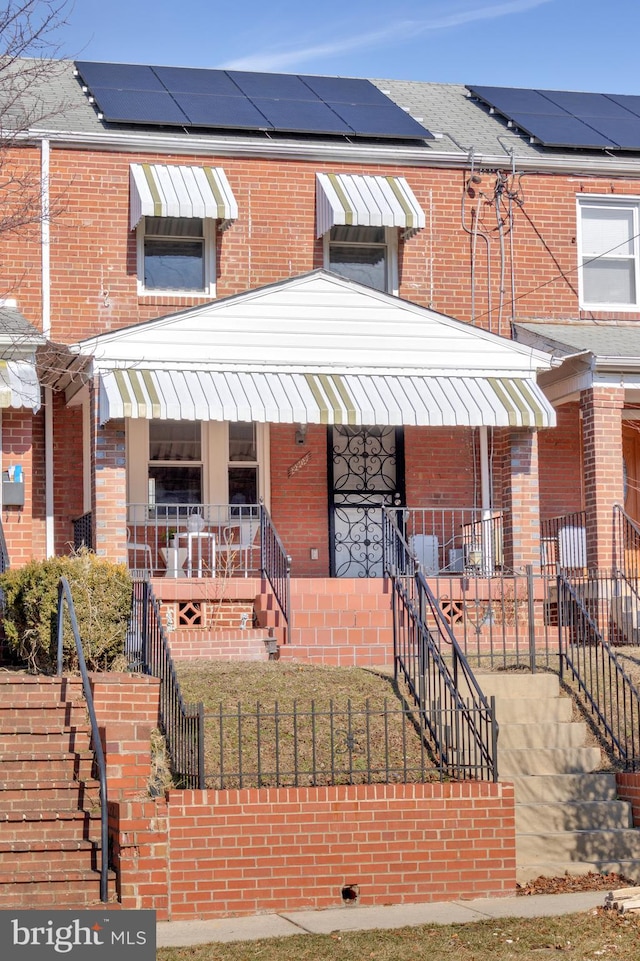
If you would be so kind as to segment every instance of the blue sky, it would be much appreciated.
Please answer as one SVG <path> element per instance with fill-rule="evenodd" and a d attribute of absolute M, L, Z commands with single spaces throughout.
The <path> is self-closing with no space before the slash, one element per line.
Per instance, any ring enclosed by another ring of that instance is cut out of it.
<path fill-rule="evenodd" d="M 299 0 L 241 0 L 237 3 L 194 0 L 76 0 L 66 28 L 59 33 L 62 54 L 82 59 L 334 75 L 567 89 L 640 94 L 640 77 L 637 70 L 640 9 L 639 0 L 564 0 L 396 0 L 328 0 L 315 4 Z"/>

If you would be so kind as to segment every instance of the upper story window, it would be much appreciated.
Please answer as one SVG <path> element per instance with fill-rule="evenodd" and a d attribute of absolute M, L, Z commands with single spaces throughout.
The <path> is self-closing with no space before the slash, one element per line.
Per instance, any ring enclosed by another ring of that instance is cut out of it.
<path fill-rule="evenodd" d="M 329 232 L 328 249 L 325 255 L 325 264 L 328 269 L 350 279 L 382 291 L 391 292 L 398 286 L 393 280 L 397 274 L 397 247 L 395 243 L 395 236 L 387 237 L 387 228 L 378 227 L 333 226 Z"/>
<path fill-rule="evenodd" d="M 212 228 L 212 222 L 198 218 L 144 217 L 138 228 L 139 234 L 138 242 L 141 265 L 138 275 L 142 282 L 141 287 L 146 292 L 168 291 L 205 293 L 215 295 L 215 235 Z"/>
<path fill-rule="evenodd" d="M 625 198 L 624 200 L 594 197 L 581 197 L 578 201 L 578 208 L 580 275 L 580 302 L 582 307 L 589 309 L 614 310 L 640 310 L 640 263 L 638 242 L 640 199 Z"/>
<path fill-rule="evenodd" d="M 139 293 L 181 293 L 215 297 L 215 265 L 216 231 L 225 229 L 238 215 L 237 205 L 223 168 L 170 165 L 132 164 L 130 168 L 130 227 L 137 230 L 137 272 Z"/>
<path fill-rule="evenodd" d="M 317 173 L 316 178 L 316 235 L 323 238 L 325 268 L 373 288 L 395 294 L 398 288 L 398 240 L 400 233 L 405 239 L 410 237 L 425 226 L 425 215 L 405 178 L 347 174 Z"/>

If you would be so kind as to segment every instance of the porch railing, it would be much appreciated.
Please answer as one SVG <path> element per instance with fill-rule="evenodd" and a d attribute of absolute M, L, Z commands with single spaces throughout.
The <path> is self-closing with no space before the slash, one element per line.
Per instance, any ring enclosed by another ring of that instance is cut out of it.
<path fill-rule="evenodd" d="M 567 673 L 576 685 L 578 696 L 595 722 L 604 734 L 614 756 L 620 759 L 627 770 L 640 770 L 640 693 L 626 673 L 620 660 L 608 642 L 600 624 L 605 610 L 610 607 L 606 595 L 602 596 L 606 586 L 612 583 L 611 578 L 592 575 L 579 582 L 560 573 L 557 578 L 558 606 L 558 625 L 561 679 Z"/>
<path fill-rule="evenodd" d="M 637 587 L 640 576 L 640 528 L 629 516 L 620 505 L 614 505 L 614 552 L 616 569 L 631 583 Z"/>
<path fill-rule="evenodd" d="M 286 551 L 265 506 L 260 504 L 260 534 L 261 568 L 264 577 L 268 580 L 286 623 L 290 623 L 291 614 L 290 595 L 290 582 L 291 558 Z"/>
<path fill-rule="evenodd" d="M 541 568 L 543 573 L 554 576 L 558 567 L 564 571 L 581 572 L 587 569 L 586 511 L 580 511 L 551 518 L 541 522 Z"/>
<path fill-rule="evenodd" d="M 394 514 L 396 526 L 401 530 L 411 552 L 419 562 L 421 571 L 427 576 L 470 573 L 489 575 L 504 570 L 504 511 L 465 507 L 446 509 L 385 507 L 385 513 Z"/>
<path fill-rule="evenodd" d="M 82 547 L 92 550 L 94 549 L 93 534 L 93 521 L 92 512 L 88 512 L 73 520 L 73 536 L 74 550 L 79 551 Z"/>
<path fill-rule="evenodd" d="M 125 653 L 131 670 L 151 675 L 160 679 L 160 721 L 171 763 L 172 771 L 179 787 L 198 789 L 204 786 L 203 704 L 189 704 L 184 701 L 167 639 L 161 622 L 159 606 L 147 579 L 134 579 L 131 612 L 127 633 Z"/>

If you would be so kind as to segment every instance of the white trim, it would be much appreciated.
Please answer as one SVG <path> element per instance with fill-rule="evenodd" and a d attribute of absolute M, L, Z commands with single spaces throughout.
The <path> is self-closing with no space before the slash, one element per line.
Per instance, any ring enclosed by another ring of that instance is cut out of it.
<path fill-rule="evenodd" d="M 374 246 L 386 246 L 386 271 L 387 289 L 383 292 L 397 296 L 399 289 L 398 250 L 399 245 L 398 238 L 398 228 L 386 227 L 384 244 L 378 245 L 364 243 L 360 244 L 347 241 L 339 242 L 346 245 L 367 247 Z M 324 269 L 333 272 L 330 262 L 330 230 L 323 234 L 323 263 Z"/>
<path fill-rule="evenodd" d="M 204 284 L 203 288 L 194 290 L 182 289 L 177 290 L 173 289 L 149 288 L 144 287 L 144 252 L 145 230 L 145 218 L 143 215 L 136 228 L 137 286 L 137 293 L 139 297 L 151 297 L 155 296 L 165 300 L 168 296 L 175 297 L 186 296 L 190 298 L 200 296 L 208 301 L 216 298 L 216 221 L 209 219 L 203 219 L 203 254 Z"/>

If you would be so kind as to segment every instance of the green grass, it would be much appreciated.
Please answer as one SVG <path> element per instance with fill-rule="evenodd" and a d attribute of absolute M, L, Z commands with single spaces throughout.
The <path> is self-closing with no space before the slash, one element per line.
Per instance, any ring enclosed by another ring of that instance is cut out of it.
<path fill-rule="evenodd" d="M 359 668 L 337 668 L 269 662 L 222 662 L 200 661 L 179 664 L 177 669 L 183 696 L 190 702 L 202 701 L 205 707 L 205 766 L 207 787 L 306 786 L 310 785 L 424 780 L 438 776 L 424 742 L 418 732 L 415 713 L 411 712 L 391 677 Z"/>
<path fill-rule="evenodd" d="M 326 961 L 427 961 L 542 961 L 553 958 L 565 961 L 640 961 L 640 917 L 619 914 L 599 908 L 590 912 L 554 918 L 512 919 L 489 920 L 461 925 L 434 925 L 401 928 L 388 931 L 338 932 L 326 936 L 308 935 L 178 948 L 160 948 L 157 952 L 157 961 Z"/>

